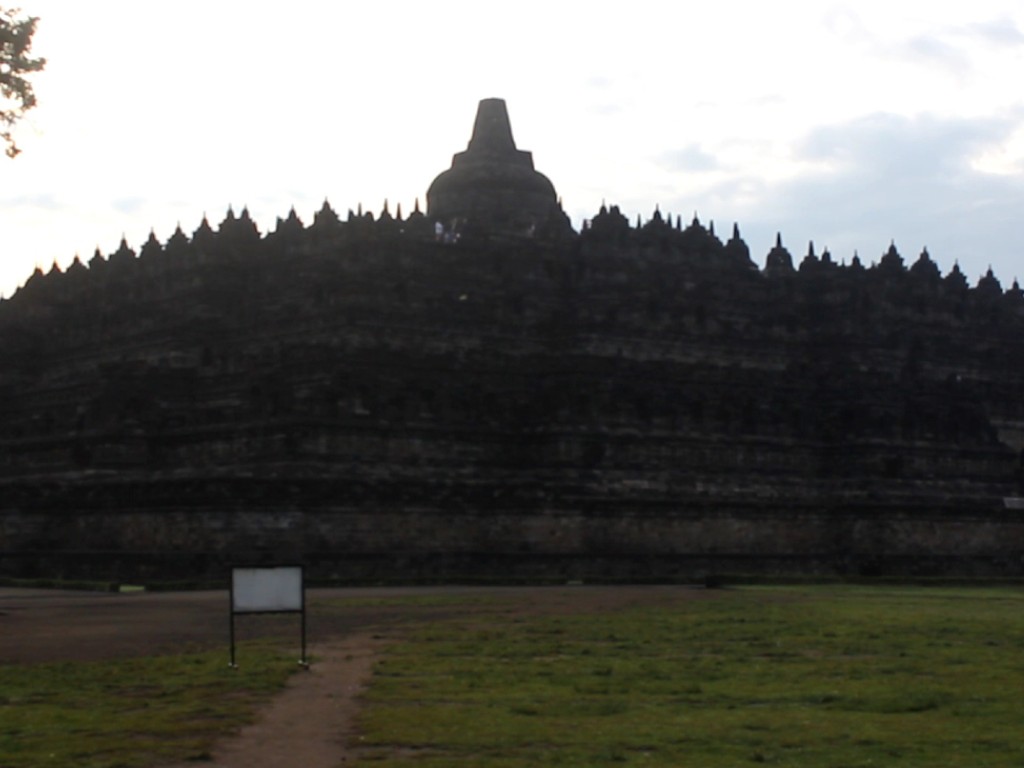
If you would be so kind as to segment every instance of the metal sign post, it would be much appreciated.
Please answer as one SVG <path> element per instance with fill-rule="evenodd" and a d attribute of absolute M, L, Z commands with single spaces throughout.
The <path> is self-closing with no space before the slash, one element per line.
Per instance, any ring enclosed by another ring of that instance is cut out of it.
<path fill-rule="evenodd" d="M 302 566 L 273 566 L 269 567 L 232 567 L 230 594 L 230 620 L 229 624 L 230 666 L 236 669 L 235 632 L 235 615 L 243 614 L 301 613 L 301 657 L 299 663 L 307 669 L 309 665 L 306 655 L 306 621 L 304 575 Z"/>

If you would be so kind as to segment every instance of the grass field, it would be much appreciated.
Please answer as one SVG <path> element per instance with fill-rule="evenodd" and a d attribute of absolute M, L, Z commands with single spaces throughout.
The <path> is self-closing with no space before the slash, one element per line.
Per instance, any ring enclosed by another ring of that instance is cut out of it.
<path fill-rule="evenodd" d="M 578 588 L 335 599 L 313 603 L 314 613 L 327 623 L 362 612 L 395 641 L 382 652 L 359 716 L 359 764 L 371 766 L 749 766 L 1024 766 L 1024 590 L 1008 588 L 805 586 L 697 590 L 682 588 Z M 209 761 L 213 743 L 245 722 L 296 668 L 293 655 L 279 653 L 279 639 L 245 644 L 239 670 L 228 670 L 224 649 L 112 661 L 0 665 L 0 767 L 148 768 L 174 760 Z"/>
<path fill-rule="evenodd" d="M 591 611 L 558 617 L 496 612 L 438 622 L 418 628 L 378 664 L 360 721 L 366 764 L 377 766 L 749 766 L 1024 766 L 1024 593 L 1016 589 L 819 587 L 749 588 L 709 592 L 706 599 L 687 599 L 611 612 Z"/>
<path fill-rule="evenodd" d="M 229 669 L 224 650 L 112 661 L 0 666 L 0 765 L 4 768 L 143 768 L 168 760 L 207 760 L 214 740 L 250 719 L 259 704 L 280 689 L 288 675 L 297 668 L 293 657 L 282 654 L 272 646 L 251 644 L 239 650 L 245 661 L 240 670 Z"/>

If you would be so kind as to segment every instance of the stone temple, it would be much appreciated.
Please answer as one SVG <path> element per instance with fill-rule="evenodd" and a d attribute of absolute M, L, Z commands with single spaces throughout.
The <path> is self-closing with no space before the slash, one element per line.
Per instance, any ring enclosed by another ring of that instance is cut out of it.
<path fill-rule="evenodd" d="M 755 262 L 735 223 L 726 239 L 695 217 L 688 223 L 658 211 L 632 224 L 615 206 L 603 207 L 575 233 L 563 214 L 553 185 L 515 145 L 504 102 L 481 101 L 469 145 L 428 187 L 426 210 L 336 213 L 326 201 L 308 224 L 291 212 L 262 234 L 244 209 L 171 236 L 36 274 L 0 309 L 0 576 L 92 578 L 138 582 L 221 581 L 232 563 L 303 562 L 314 579 L 345 582 L 517 580 L 681 581 L 729 573 L 800 573 L 848 576 L 1024 576 L 1024 293 L 1015 281 L 1008 289 L 990 272 L 972 284 L 956 265 L 944 275 L 926 250 L 908 263 L 892 243 L 868 264 L 809 248 L 796 260 L 781 238 Z"/>

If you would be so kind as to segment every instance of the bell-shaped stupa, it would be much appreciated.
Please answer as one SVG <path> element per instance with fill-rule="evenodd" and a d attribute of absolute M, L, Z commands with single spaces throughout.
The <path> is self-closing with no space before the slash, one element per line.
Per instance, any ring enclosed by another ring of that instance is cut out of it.
<path fill-rule="evenodd" d="M 451 168 L 436 177 L 427 192 L 427 215 L 440 223 L 449 232 L 471 231 L 531 236 L 554 227 L 569 227 L 568 222 L 559 204 L 553 185 L 547 177 L 535 170 L 531 153 L 516 148 L 504 99 L 483 99 L 479 104 L 471 139 L 466 150 L 454 155 Z"/>

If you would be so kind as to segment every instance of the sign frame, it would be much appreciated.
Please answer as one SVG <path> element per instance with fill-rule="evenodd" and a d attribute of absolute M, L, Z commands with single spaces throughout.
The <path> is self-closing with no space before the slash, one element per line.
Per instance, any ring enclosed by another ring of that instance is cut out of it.
<path fill-rule="evenodd" d="M 308 669 L 309 663 L 307 656 L 306 610 L 304 565 L 267 565 L 263 566 L 235 566 L 231 568 L 229 600 L 229 621 L 230 667 L 236 669 L 235 615 L 249 615 L 295 613 L 300 613 L 301 657 L 298 663 Z"/>

